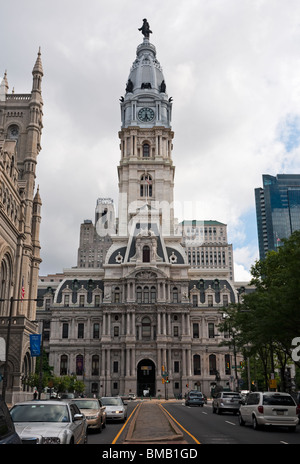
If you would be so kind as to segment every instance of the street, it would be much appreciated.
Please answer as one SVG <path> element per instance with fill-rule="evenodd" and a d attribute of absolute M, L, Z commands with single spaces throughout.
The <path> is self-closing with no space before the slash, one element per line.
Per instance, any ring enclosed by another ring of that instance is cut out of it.
<path fill-rule="evenodd" d="M 201 444 L 290 444 L 300 444 L 300 425 L 297 426 L 296 432 L 293 433 L 284 428 L 267 428 L 256 431 L 250 426 L 241 427 L 238 422 L 238 417 L 230 413 L 225 413 L 221 415 L 213 414 L 211 404 L 204 405 L 204 407 L 189 407 L 184 405 L 184 401 L 171 401 L 167 402 L 162 402 L 162 405 L 180 427 L 184 434 L 186 442 L 190 445 Z M 121 444 L 123 438 L 131 419 L 130 415 L 139 401 L 128 402 L 128 417 L 129 419 L 124 428 L 124 423 L 114 423 L 108 422 L 106 428 L 100 433 L 89 432 L 88 439 L 88 444 Z"/>

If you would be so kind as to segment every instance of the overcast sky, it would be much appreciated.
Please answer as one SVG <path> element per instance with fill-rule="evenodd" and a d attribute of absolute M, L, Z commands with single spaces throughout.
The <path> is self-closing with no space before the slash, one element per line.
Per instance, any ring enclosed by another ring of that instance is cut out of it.
<path fill-rule="evenodd" d="M 93 219 L 97 197 L 110 197 L 118 201 L 117 167 L 120 157 L 118 132 L 121 126 L 119 99 L 124 92 L 131 65 L 135 59 L 137 47 L 144 37 L 138 30 L 144 17 L 148 19 L 152 32 L 151 41 L 156 47 L 158 60 L 162 66 L 169 96 L 173 96 L 173 114 L 172 127 L 175 133 L 173 155 L 175 167 L 175 200 L 178 204 L 177 215 L 179 219 L 213 219 L 227 224 L 229 241 L 234 246 L 235 280 L 249 279 L 249 269 L 258 257 L 254 188 L 262 186 L 262 174 L 300 173 L 300 2 L 296 0 L 155 0 L 146 3 L 139 0 L 47 0 L 1 0 L 0 18 L 0 77 L 7 70 L 9 92 L 30 93 L 32 84 L 31 72 L 40 46 L 44 73 L 42 88 L 44 107 L 42 146 L 38 161 L 37 176 L 42 201 L 41 250 L 42 262 L 39 274 L 55 273 L 76 265 L 80 226 L 84 219 Z"/>

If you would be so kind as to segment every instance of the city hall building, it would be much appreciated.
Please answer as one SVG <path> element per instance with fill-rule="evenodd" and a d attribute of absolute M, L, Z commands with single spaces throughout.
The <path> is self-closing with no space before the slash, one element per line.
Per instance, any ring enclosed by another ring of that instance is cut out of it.
<path fill-rule="evenodd" d="M 42 300 L 38 305 L 37 316 L 43 329 L 44 346 L 49 355 L 49 364 L 54 367 L 54 375 L 75 375 L 86 384 L 85 394 L 112 395 L 132 393 L 141 395 L 147 392 L 151 396 L 177 396 L 194 387 L 209 395 L 217 381 L 225 388 L 235 388 L 235 366 L 242 358 L 234 356 L 233 349 L 219 344 L 227 334 L 221 334 L 217 326 L 222 320 L 222 309 L 238 299 L 234 282 L 232 246 L 227 242 L 227 225 L 214 220 L 201 220 L 177 222 L 174 216 L 174 197 L 175 167 L 173 163 L 172 98 L 168 97 L 166 82 L 154 45 L 150 41 L 150 32 L 144 20 L 142 42 L 138 47 L 127 81 L 125 93 L 120 102 L 121 126 L 119 133 L 120 160 L 118 167 L 119 195 L 118 218 L 111 198 L 96 198 L 95 221 L 86 220 L 81 224 L 77 267 L 65 270 L 60 274 L 40 277 L 39 296 Z"/>

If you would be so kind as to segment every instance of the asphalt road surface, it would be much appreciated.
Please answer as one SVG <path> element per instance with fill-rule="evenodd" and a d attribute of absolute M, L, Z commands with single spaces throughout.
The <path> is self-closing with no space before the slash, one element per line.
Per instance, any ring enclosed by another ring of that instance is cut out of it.
<path fill-rule="evenodd" d="M 183 401 L 161 403 L 163 406 L 176 422 L 183 432 L 186 440 L 189 445 L 202 444 L 276 444 L 300 444 L 300 425 L 297 426 L 296 432 L 290 432 L 283 428 L 265 428 L 261 430 L 253 430 L 252 427 L 247 425 L 243 427 L 239 425 L 237 416 L 230 413 L 225 413 L 221 415 L 213 414 L 211 404 L 204 405 L 204 407 L 191 407 L 185 406 Z M 126 424 L 119 422 L 108 422 L 106 427 L 101 433 L 89 432 L 88 437 L 88 444 L 121 444 L 128 425 L 131 419 L 129 418 L 131 413 L 137 405 L 137 401 L 128 402 L 128 420 Z"/>

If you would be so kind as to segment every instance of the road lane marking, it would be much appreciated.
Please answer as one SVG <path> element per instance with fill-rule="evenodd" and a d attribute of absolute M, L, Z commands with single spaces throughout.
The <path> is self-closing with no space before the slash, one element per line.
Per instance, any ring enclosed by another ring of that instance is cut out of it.
<path fill-rule="evenodd" d="M 133 415 L 137 408 L 138 408 L 142 405 L 141 404 L 140 402 L 134 409 L 122 427 L 112 442 L 112 444 L 115 444 L 119 437 L 123 431 L 124 429 L 131 417 Z"/>
<path fill-rule="evenodd" d="M 236 424 L 229 421 L 224 421 L 227 423 L 231 425 L 236 425 Z"/>
<path fill-rule="evenodd" d="M 159 405 L 171 418 L 178 426 L 194 440 L 197 444 L 201 444 L 196 438 L 181 425 L 167 410 L 160 404 Z"/>

